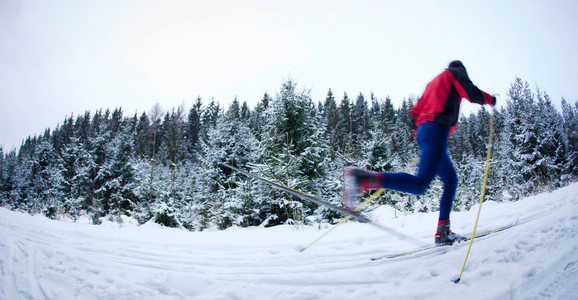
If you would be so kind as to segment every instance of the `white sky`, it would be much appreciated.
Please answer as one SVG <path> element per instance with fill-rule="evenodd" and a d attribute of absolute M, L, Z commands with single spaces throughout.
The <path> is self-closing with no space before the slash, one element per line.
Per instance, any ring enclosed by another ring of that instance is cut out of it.
<path fill-rule="evenodd" d="M 463 61 L 472 80 L 484 91 L 505 96 L 516 76 L 548 93 L 556 104 L 564 97 L 571 103 L 578 100 L 578 1 L 433 1 L 386 1 L 382 0 L 324 1 L 243 1 L 111 0 L 107 1 L 71 0 L 38 0 L 34 1 L 0 0 L 0 144 L 6 151 L 19 146 L 26 137 L 40 134 L 48 127 L 53 129 L 68 116 L 104 108 L 122 107 L 126 116 L 147 111 L 158 101 L 166 111 L 183 103 L 188 107 L 199 95 L 207 102 L 213 97 L 225 107 L 236 97 L 254 107 L 266 91 L 274 97 L 284 80 L 290 78 L 296 81 L 301 89 L 309 88 L 314 101 L 323 101 L 330 87 L 339 101 L 346 91 L 352 100 L 361 92 L 369 99 L 372 90 L 379 99 L 390 96 L 396 105 L 409 96 L 420 96 L 427 83 L 455 58 Z"/>

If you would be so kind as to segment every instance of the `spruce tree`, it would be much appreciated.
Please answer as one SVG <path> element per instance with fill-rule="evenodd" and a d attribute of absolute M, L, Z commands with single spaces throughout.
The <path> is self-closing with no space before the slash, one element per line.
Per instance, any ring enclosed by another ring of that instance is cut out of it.
<path fill-rule="evenodd" d="M 568 169 L 575 179 L 578 175 L 578 100 L 573 107 L 562 97 L 562 113 L 564 121 L 564 129 L 566 133 L 568 140 L 569 149 L 568 154 Z"/>
<path fill-rule="evenodd" d="M 549 96 L 545 93 L 538 90 L 537 95 L 538 100 L 537 107 L 539 115 L 537 122 L 539 129 L 539 141 L 537 146 L 537 150 L 540 154 L 540 158 L 537 164 L 537 174 L 542 185 L 551 189 L 558 188 L 565 185 L 569 182 L 569 177 L 571 172 L 569 168 L 569 147 L 568 136 L 564 129 L 563 121 L 563 116 L 559 113 L 552 103 Z"/>
<path fill-rule="evenodd" d="M 187 151 L 187 160 L 191 160 L 196 161 L 198 160 L 199 140 L 202 128 L 201 118 L 202 110 L 202 98 L 198 97 L 193 105 L 189 111 L 187 119 L 187 126 L 184 141 Z"/>
<path fill-rule="evenodd" d="M 331 89 L 329 89 L 324 103 L 324 112 L 325 122 L 326 128 L 325 133 L 329 141 L 331 159 L 334 160 L 341 149 L 340 144 L 340 139 L 338 125 L 340 122 L 340 118 L 339 113 L 336 102 Z"/>
<path fill-rule="evenodd" d="M 269 94 L 265 93 L 262 99 L 256 106 L 254 110 L 250 115 L 249 120 L 249 127 L 258 140 L 262 140 L 263 132 L 268 120 L 269 113 L 268 112 L 270 103 L 272 102 L 272 98 Z"/>
<path fill-rule="evenodd" d="M 206 207 L 204 212 L 206 221 L 222 229 L 235 225 L 242 225 L 245 213 L 244 209 L 254 206 L 246 201 L 254 201 L 251 197 L 247 197 L 245 193 L 252 193 L 243 188 L 240 189 L 237 183 L 237 175 L 230 170 L 219 165 L 221 163 L 229 163 L 241 168 L 246 168 L 248 163 L 257 161 L 261 149 L 257 140 L 251 132 L 246 122 L 240 120 L 239 115 L 230 111 L 237 108 L 234 103 L 225 117 L 219 117 L 214 128 L 210 129 L 207 133 L 207 139 L 201 143 L 202 156 L 200 160 L 202 173 L 199 179 L 201 183 L 201 193 L 202 201 Z"/>

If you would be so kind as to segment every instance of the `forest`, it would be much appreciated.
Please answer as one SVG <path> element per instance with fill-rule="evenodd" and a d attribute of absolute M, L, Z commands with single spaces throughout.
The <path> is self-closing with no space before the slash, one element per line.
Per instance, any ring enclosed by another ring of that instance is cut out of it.
<path fill-rule="evenodd" d="M 165 111 L 159 103 L 143 114 L 125 115 L 120 107 L 113 110 L 105 109 L 67 117 L 57 127 L 25 140 L 18 150 L 0 149 L 0 206 L 33 214 L 43 214 L 49 218 L 77 220 L 86 217 L 95 225 L 105 219 L 122 223 L 125 217 L 135 218 L 141 224 L 151 221 L 167 226 L 197 231 L 208 229 L 223 229 L 233 226 L 271 226 L 281 224 L 310 224 L 318 222 L 335 222 L 340 216 L 330 210 L 303 201 L 220 166 L 222 161 L 340 205 L 344 167 L 353 166 L 384 172 L 415 172 L 419 150 L 411 132 L 413 122 L 409 112 L 416 99 L 404 99 L 398 108 L 389 97 L 382 99 L 373 95 L 335 96 L 330 88 L 325 99 L 311 99 L 310 92 L 287 79 L 275 95 L 264 94 L 254 109 L 236 99 L 226 108 L 214 100 L 206 101 L 199 96 L 186 110 L 183 105 Z M 455 211 L 469 209 L 479 201 L 490 131 L 490 119 L 494 116 L 494 138 L 486 201 L 515 201 L 519 198 L 558 188 L 576 181 L 578 174 L 578 101 L 572 104 L 563 99 L 558 109 L 547 94 L 537 88 L 533 90 L 521 78 L 516 78 L 505 96 L 498 98 L 497 108 L 483 107 L 476 113 L 461 116 L 457 131 L 449 140 L 449 151 L 460 181 L 454 204 Z M 383 205 L 391 205 L 401 214 L 436 211 L 442 189 L 441 181 L 435 180 L 426 195 L 418 196 L 386 191 L 367 210 Z"/>

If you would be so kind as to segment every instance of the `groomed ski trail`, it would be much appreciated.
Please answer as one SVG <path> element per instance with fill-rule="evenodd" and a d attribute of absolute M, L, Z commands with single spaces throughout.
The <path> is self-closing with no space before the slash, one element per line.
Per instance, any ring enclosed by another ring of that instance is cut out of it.
<path fill-rule="evenodd" d="M 378 261 L 384 259 L 392 259 L 408 257 L 416 255 L 423 254 L 433 253 L 435 254 L 444 253 L 451 250 L 452 248 L 451 246 L 459 247 L 469 243 L 472 238 L 470 233 L 469 235 L 464 235 L 464 239 L 460 241 L 453 244 L 441 245 L 431 245 L 426 247 L 414 249 L 407 251 L 391 254 L 384 255 L 372 258 L 370 259 L 373 261 Z M 517 220 L 516 222 L 503 226 L 488 230 L 484 232 L 480 232 L 475 234 L 474 239 L 484 238 L 488 236 L 511 228 L 519 222 Z"/>
<path fill-rule="evenodd" d="M 412 249 L 414 245 L 394 238 L 368 225 L 354 222 L 345 224 L 306 252 L 298 253 L 300 248 L 319 235 L 318 225 L 299 228 L 292 226 L 233 228 L 223 231 L 195 232 L 166 228 L 150 223 L 140 226 L 106 223 L 100 226 L 49 220 L 40 216 L 30 216 L 0 208 L 0 299 L 348 299 L 357 298 L 436 299 L 458 294 L 462 297 L 474 299 L 514 299 L 535 298 L 576 299 L 575 289 L 578 283 L 578 185 L 574 184 L 560 190 L 509 203 L 485 203 L 479 225 L 480 232 L 519 218 L 519 224 L 498 234 L 476 241 L 460 283 L 450 282 L 459 273 L 465 254 L 465 247 L 439 255 L 426 256 L 408 260 L 386 260 L 371 262 L 370 257 Z M 395 218 L 392 211 L 383 206 L 374 212 L 372 219 L 411 235 L 427 243 L 432 242 L 438 213 L 416 214 Z M 458 233 L 471 232 L 477 207 L 467 212 L 452 213 L 452 229 Z"/>

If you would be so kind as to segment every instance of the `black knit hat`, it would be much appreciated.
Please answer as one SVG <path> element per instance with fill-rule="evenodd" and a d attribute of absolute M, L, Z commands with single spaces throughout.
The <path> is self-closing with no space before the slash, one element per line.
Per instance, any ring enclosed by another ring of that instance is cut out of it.
<path fill-rule="evenodd" d="M 452 61 L 449 65 L 448 68 L 461 68 L 465 70 L 466 70 L 465 66 L 463 64 L 460 60 L 456 60 Z M 466 72 L 467 74 L 467 71 Z"/>

